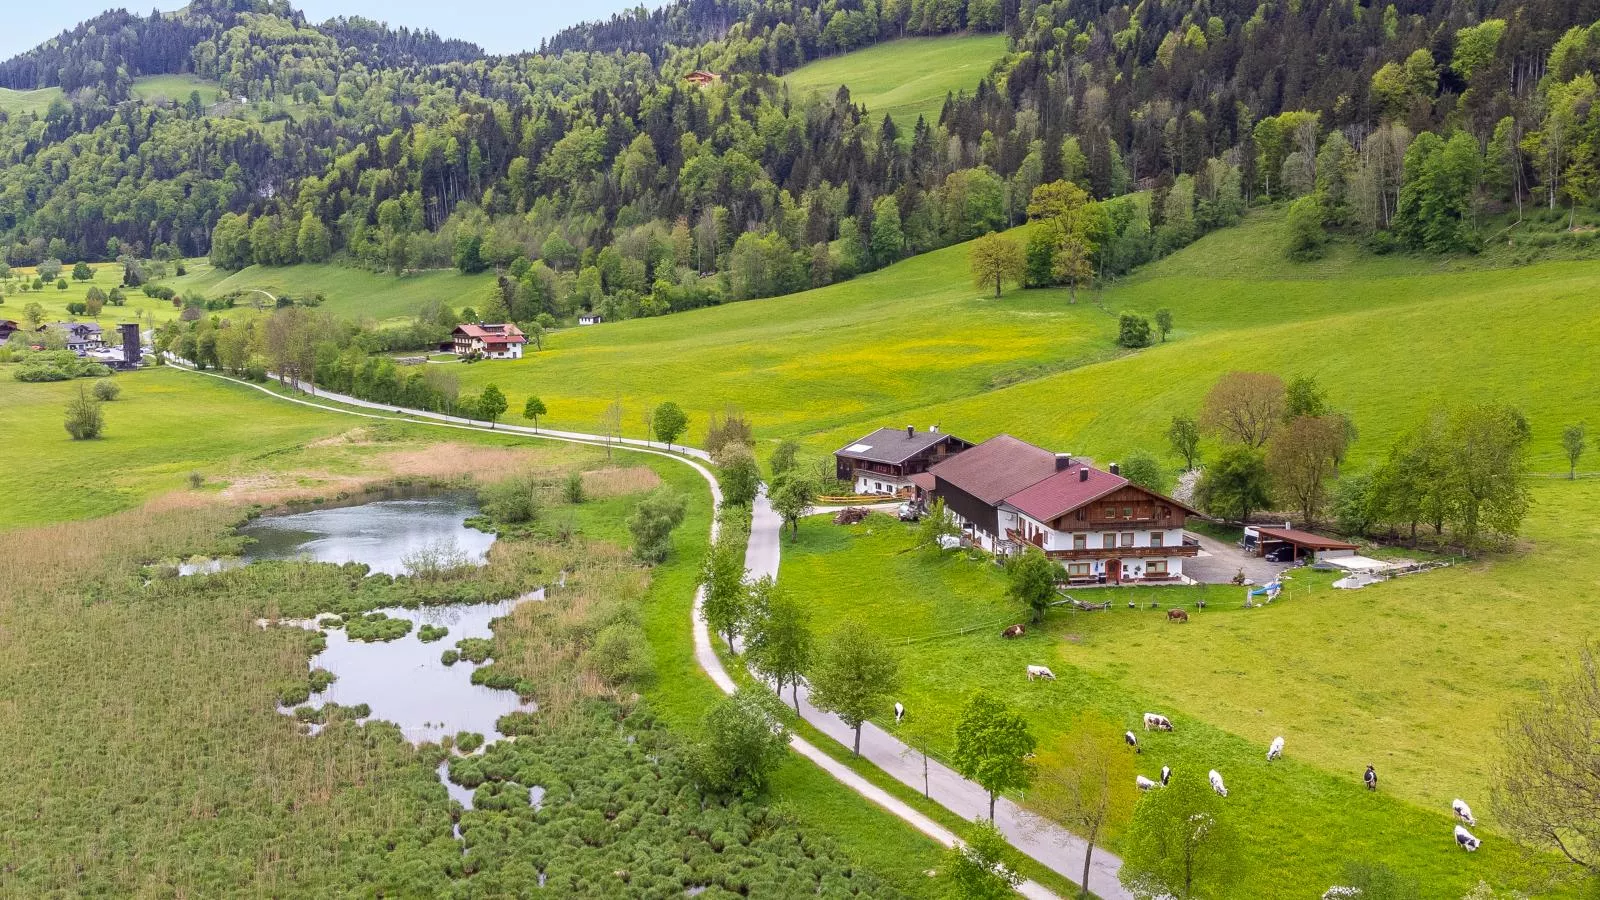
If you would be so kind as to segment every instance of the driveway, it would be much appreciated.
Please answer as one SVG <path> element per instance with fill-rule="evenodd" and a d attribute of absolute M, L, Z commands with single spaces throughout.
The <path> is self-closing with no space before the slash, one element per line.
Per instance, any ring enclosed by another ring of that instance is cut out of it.
<path fill-rule="evenodd" d="M 1255 584 L 1266 584 L 1290 566 L 1282 563 L 1273 563 L 1247 552 L 1235 544 L 1225 542 L 1193 532 L 1185 532 L 1190 536 L 1198 538 L 1200 545 L 1200 555 L 1184 562 L 1183 572 L 1186 576 L 1202 583 L 1215 584 L 1230 584 L 1239 570 L 1243 569 L 1245 576 Z"/>

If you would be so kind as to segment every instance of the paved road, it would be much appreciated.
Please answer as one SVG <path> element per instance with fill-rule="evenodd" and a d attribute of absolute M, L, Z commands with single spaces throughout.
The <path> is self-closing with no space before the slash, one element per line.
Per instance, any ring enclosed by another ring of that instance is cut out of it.
<path fill-rule="evenodd" d="M 1084 842 L 1056 824 L 1030 816 L 1004 798 L 996 806 L 996 825 L 1016 848 L 1077 884 L 1081 879 Z M 801 737 L 791 737 L 791 749 L 817 764 L 834 778 L 948 848 L 959 842 L 954 834 L 914 808 L 886 792 Z M 721 488 L 713 472 L 699 461 L 710 460 L 706 451 L 677 445 L 666 451 L 659 443 L 575 432 L 502 425 L 492 430 L 589 445 L 624 444 L 631 450 L 674 458 L 696 470 L 708 483 L 716 509 L 722 504 Z M 442 427 L 491 431 L 480 422 L 426 411 L 382 405 L 327 391 L 315 395 L 323 400 L 375 411 L 361 413 L 279 393 L 218 374 L 178 367 L 248 386 L 285 401 L 344 414 L 384 420 L 422 419 Z M 754 505 L 746 561 L 750 577 L 777 576 L 781 554 L 782 520 L 772 509 L 763 489 Z M 911 787 L 922 790 L 922 760 L 896 738 L 869 722 L 862 730 L 862 756 Z M 960 816 L 975 821 L 987 817 L 987 793 L 935 760 L 927 762 L 931 798 Z M 696 593 L 693 616 L 693 637 L 696 661 L 723 693 L 732 693 L 737 687 L 713 648 L 711 635 L 701 612 L 705 592 L 701 587 Z M 1090 889 L 1104 900 L 1132 900 L 1116 879 L 1121 860 L 1104 851 L 1096 850 L 1090 877 Z M 802 717 L 823 732 L 848 747 L 853 735 L 840 719 L 811 707 L 806 688 L 800 688 Z M 1038 883 L 1024 880 L 1016 890 L 1030 900 L 1058 900 L 1057 895 Z M 711 539 L 716 540 L 720 525 L 713 516 Z"/>

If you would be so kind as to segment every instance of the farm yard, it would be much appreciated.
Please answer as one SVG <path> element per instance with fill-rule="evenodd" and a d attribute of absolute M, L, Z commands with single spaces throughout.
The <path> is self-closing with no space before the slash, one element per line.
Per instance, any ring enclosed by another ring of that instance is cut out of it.
<path fill-rule="evenodd" d="M 1552 482 L 1537 489 L 1526 555 L 1437 571 L 1352 591 L 1333 590 L 1332 574 L 1296 568 L 1280 600 L 1262 609 L 1242 609 L 1243 589 L 1225 585 L 1089 589 L 1074 596 L 1113 607 L 1104 613 L 1052 611 L 1044 625 L 1011 642 L 999 636 L 1005 624 L 1027 621 L 1027 612 L 1007 597 L 1003 573 L 985 560 L 915 548 L 909 528 L 882 515 L 842 528 L 821 517 L 805 519 L 797 542 L 785 545 L 780 579 L 803 594 L 822 633 L 844 622 L 867 622 L 898 650 L 909 722 L 945 757 L 953 748 L 950 728 L 970 694 L 981 688 L 996 693 L 1025 715 L 1044 749 L 1060 744 L 1083 713 L 1096 713 L 1139 734 L 1138 773 L 1154 779 L 1163 765 L 1198 774 L 1215 768 L 1225 776 L 1235 824 L 1246 836 L 1240 880 L 1261 897 L 1316 897 L 1356 861 L 1381 863 L 1430 887 L 1429 896 L 1462 896 L 1481 880 L 1543 896 L 1576 896 L 1573 888 L 1546 880 L 1557 863 L 1528 857 L 1498 833 L 1488 800 L 1500 716 L 1564 666 L 1589 633 L 1585 621 L 1596 591 L 1563 575 L 1600 551 L 1600 529 L 1570 527 L 1575 515 L 1600 501 L 1600 488 L 1591 482 Z M 1478 816 L 1482 850 L 1467 856 L 1452 842 L 1451 800 L 1466 797 Z M 1171 716 L 1174 733 L 1144 732 L 1138 721 L 1146 710 Z M 1025 667 L 1049 666 L 1059 679 L 1049 684 L 1023 678 Z M 1377 766 L 1382 790 L 1370 795 L 1360 781 L 1366 764 Z M 1287 738 L 1284 758 L 1268 764 L 1266 747 L 1279 734 Z M 1168 624 L 1168 608 L 1188 608 L 1190 624 Z M 891 733 L 897 729 L 887 711 L 875 720 Z"/>

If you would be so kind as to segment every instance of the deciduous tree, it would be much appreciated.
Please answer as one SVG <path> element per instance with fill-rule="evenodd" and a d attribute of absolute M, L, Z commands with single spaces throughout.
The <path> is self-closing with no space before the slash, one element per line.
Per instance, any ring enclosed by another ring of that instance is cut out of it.
<path fill-rule="evenodd" d="M 899 684 L 898 663 L 886 644 L 861 623 L 845 623 L 823 645 L 811 672 L 811 701 L 817 708 L 834 713 L 854 732 L 853 753 L 859 756 L 861 725 L 874 713 L 883 711 L 888 695 Z"/>
<path fill-rule="evenodd" d="M 1199 426 L 1194 419 L 1186 416 L 1174 416 L 1167 429 L 1167 438 L 1174 452 L 1183 458 L 1186 471 L 1192 471 L 1196 466 L 1200 458 L 1199 445 L 1201 434 Z"/>
<path fill-rule="evenodd" d="M 1013 239 L 998 233 L 990 233 L 972 242 L 970 253 L 970 264 L 975 286 L 982 288 L 993 288 L 995 299 L 1000 297 L 1005 283 L 1023 284 L 1026 276 L 1026 261 L 1022 250 Z"/>
<path fill-rule="evenodd" d="M 735 651 L 735 640 L 744 628 L 750 612 L 750 591 L 745 579 L 745 548 L 742 541 L 732 536 L 720 539 L 711 547 L 701 565 L 700 583 L 704 590 L 701 613 L 711 631 L 725 638 L 730 653 Z"/>
<path fill-rule="evenodd" d="M 1163 492 L 1166 486 L 1166 478 L 1160 463 L 1154 455 L 1144 450 L 1134 450 L 1125 456 L 1120 464 L 1120 474 L 1130 482 L 1158 493 Z"/>
<path fill-rule="evenodd" d="M 764 576 L 751 588 L 753 616 L 747 630 L 746 655 L 757 673 L 773 681 L 780 696 L 786 684 L 790 687 L 795 710 L 798 715 L 798 685 L 801 675 L 811 667 L 815 651 L 815 640 L 810 627 L 811 618 L 809 608 L 768 576 Z"/>
<path fill-rule="evenodd" d="M 1164 896 L 1182 899 L 1232 896 L 1228 890 L 1236 875 L 1237 836 L 1220 797 L 1216 795 L 1198 772 L 1179 771 L 1167 786 L 1140 797 L 1124 841 L 1123 867 L 1120 876 L 1123 885 L 1143 900 Z"/>
<path fill-rule="evenodd" d="M 989 792 L 989 820 L 994 821 L 994 810 L 998 796 L 1005 791 L 1024 788 L 1029 784 L 1032 772 L 1027 757 L 1035 751 L 1036 743 L 1026 720 L 999 698 L 986 691 L 980 691 L 969 700 L 955 729 L 956 745 L 952 758 L 953 765 L 960 774 L 976 782 Z"/>
<path fill-rule="evenodd" d="M 791 472 L 779 477 L 775 478 L 770 486 L 769 499 L 773 509 L 791 529 L 791 541 L 798 538 L 798 522 L 813 505 L 815 498 L 815 487 L 811 480 L 796 472 Z"/>
<path fill-rule="evenodd" d="M 85 387 L 80 384 L 76 393 L 69 402 L 66 409 L 65 428 L 73 440 L 88 440 L 100 437 L 104 427 L 104 418 L 99 401 L 93 397 Z"/>
<path fill-rule="evenodd" d="M 546 415 L 548 411 L 546 406 L 542 399 L 536 396 L 530 396 L 527 400 L 523 411 L 524 417 L 533 420 L 535 432 L 538 428 L 538 420 L 540 416 Z"/>
<path fill-rule="evenodd" d="M 1562 445 L 1569 462 L 1569 479 L 1575 480 L 1577 464 L 1586 447 L 1586 425 L 1580 422 L 1566 427 L 1562 434 Z"/>
<path fill-rule="evenodd" d="M 781 706 L 771 694 L 760 688 L 741 688 L 732 695 L 719 700 L 708 709 L 702 721 L 702 738 L 693 757 L 694 768 L 706 788 L 713 793 L 739 795 L 749 798 L 757 796 L 765 787 L 767 776 L 785 757 L 790 734 L 779 713 Z"/>
<path fill-rule="evenodd" d="M 503 415 L 508 407 L 508 403 L 504 395 L 496 385 L 490 384 L 484 388 L 478 399 L 477 409 L 480 417 L 484 420 L 489 422 L 493 428 L 499 417 Z"/>
<path fill-rule="evenodd" d="M 759 466 L 750 448 L 736 444 L 724 448 L 716 459 L 720 484 L 722 488 L 724 502 L 733 506 L 748 506 L 754 501 L 760 486 L 760 471 Z"/>
<path fill-rule="evenodd" d="M 687 429 L 688 421 L 687 415 L 676 403 L 669 401 L 657 406 L 652 414 L 651 421 L 656 437 L 670 448 L 674 442 Z"/>
<path fill-rule="evenodd" d="M 1041 550 L 1028 544 L 1021 553 L 1011 558 L 1007 565 L 1008 594 L 1031 611 L 1033 624 L 1041 623 L 1055 597 L 1055 584 L 1061 573 L 1060 567 L 1049 560 Z"/>
<path fill-rule="evenodd" d="M 1247 522 L 1251 514 L 1271 502 L 1268 471 L 1263 457 L 1259 451 L 1246 447 L 1236 446 L 1226 449 L 1208 468 L 1197 489 L 1196 498 L 1200 505 L 1208 511 L 1229 520 L 1241 523 Z"/>
<path fill-rule="evenodd" d="M 685 501 L 682 495 L 667 487 L 657 489 L 639 503 L 627 523 L 634 542 L 635 555 L 643 561 L 657 563 L 664 561 L 671 550 L 671 534 L 683 521 L 685 509 Z"/>
<path fill-rule="evenodd" d="M 1285 385 L 1281 378 L 1269 373 L 1233 371 L 1222 376 L 1205 397 L 1201 421 L 1208 428 L 1231 440 L 1252 448 L 1264 447 L 1281 420 L 1285 406 Z"/>
<path fill-rule="evenodd" d="M 1343 423 L 1338 417 L 1303 415 L 1293 419 L 1275 434 L 1267 449 L 1267 466 L 1273 485 L 1282 497 L 1295 503 L 1305 527 L 1314 527 L 1327 498 L 1329 481 L 1333 478 L 1345 438 Z"/>
<path fill-rule="evenodd" d="M 969 834 L 967 840 L 945 851 L 942 878 L 949 886 L 949 896 L 963 900 L 1010 900 L 1016 896 L 1015 889 L 1022 879 L 1016 871 L 1015 852 L 992 823 L 979 821 Z"/>
<path fill-rule="evenodd" d="M 1087 898 L 1093 850 L 1106 828 L 1120 828 L 1131 818 L 1137 793 L 1132 755 L 1126 752 L 1119 729 L 1099 715 L 1091 713 L 1076 721 L 1063 746 L 1041 755 L 1030 794 L 1030 804 L 1048 819 L 1062 823 L 1086 842 L 1081 896 Z"/>

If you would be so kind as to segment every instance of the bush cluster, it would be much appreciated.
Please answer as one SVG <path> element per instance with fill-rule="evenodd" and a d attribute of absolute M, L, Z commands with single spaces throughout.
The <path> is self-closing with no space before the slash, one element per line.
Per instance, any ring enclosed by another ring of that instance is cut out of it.
<path fill-rule="evenodd" d="M 346 632 L 352 641 L 391 641 L 409 634 L 414 624 L 408 619 L 390 617 L 382 613 L 368 613 L 361 616 L 347 619 L 345 623 Z"/>
<path fill-rule="evenodd" d="M 429 624 L 423 624 L 418 632 L 418 637 L 421 642 L 432 642 L 437 641 L 445 637 L 448 633 L 449 629 L 443 626 L 436 626 Z"/>

